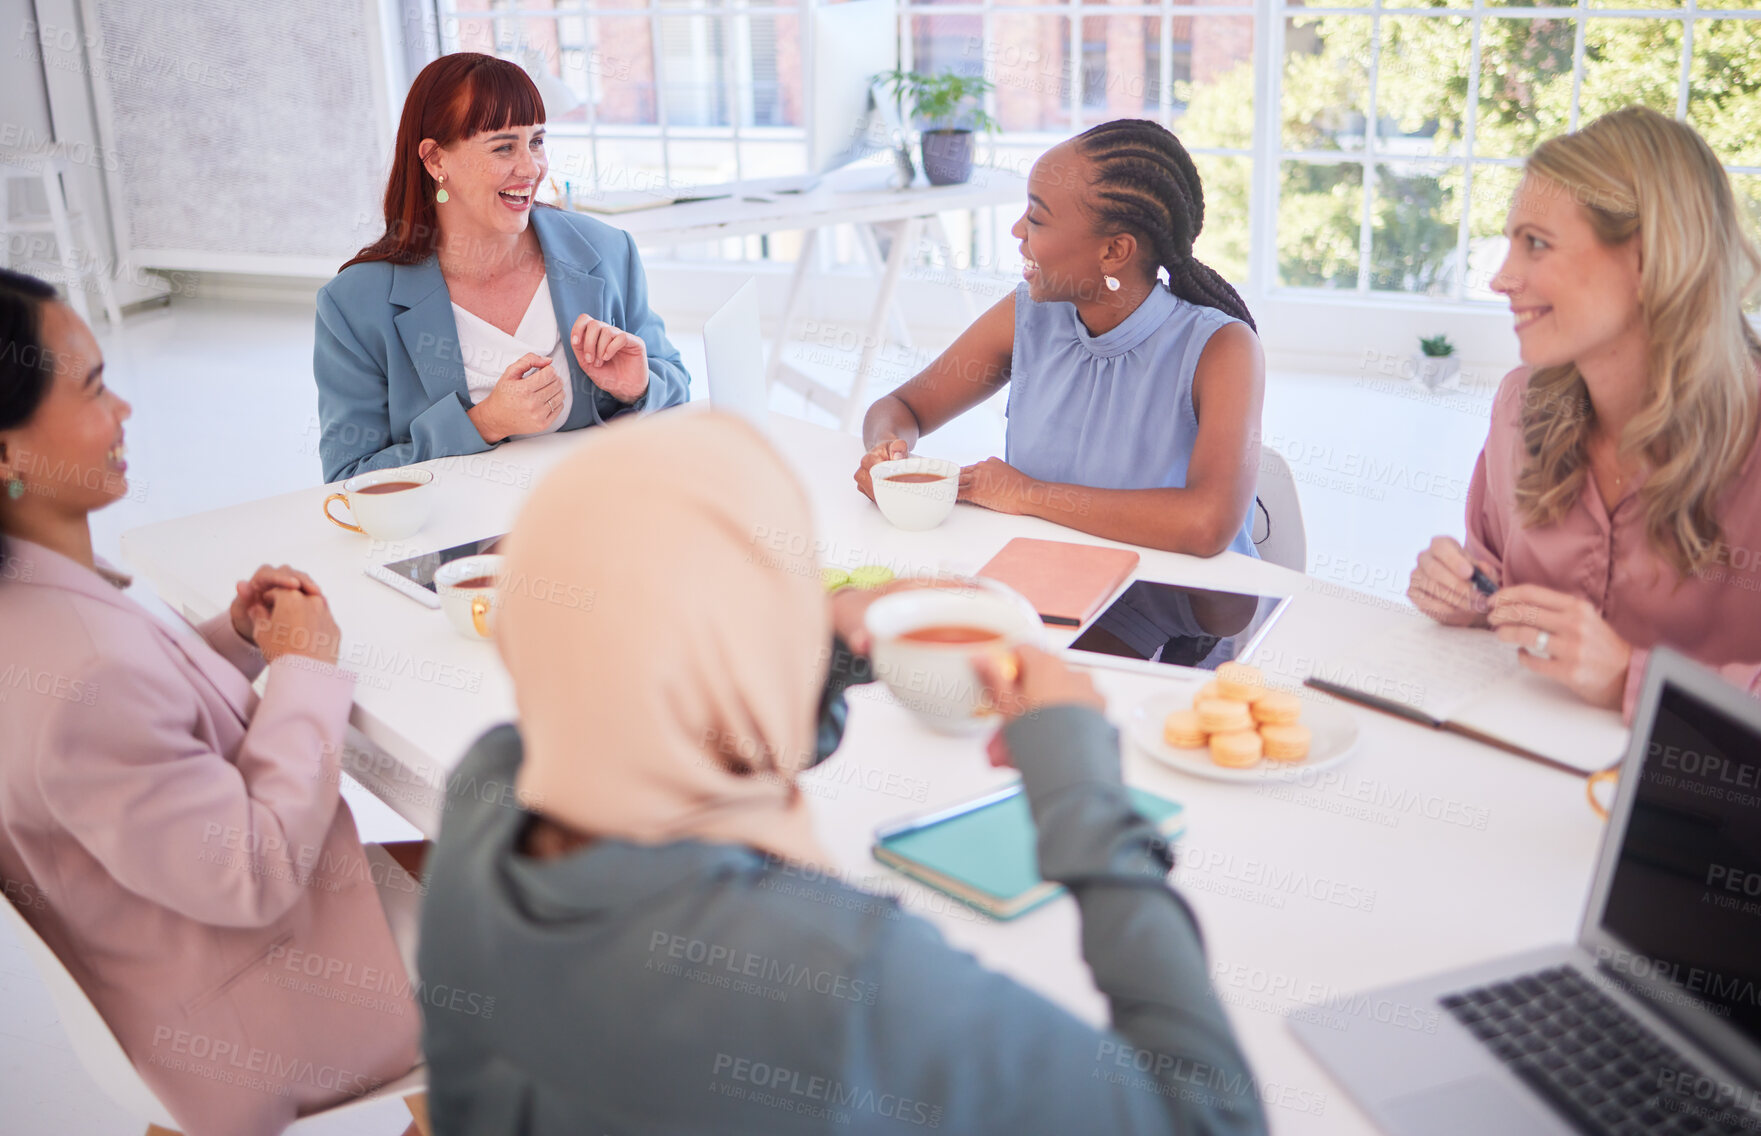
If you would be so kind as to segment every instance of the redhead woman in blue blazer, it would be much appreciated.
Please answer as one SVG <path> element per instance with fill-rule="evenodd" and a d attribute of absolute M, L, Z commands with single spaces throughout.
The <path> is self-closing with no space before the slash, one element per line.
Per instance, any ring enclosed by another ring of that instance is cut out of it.
<path fill-rule="evenodd" d="M 689 379 L 659 317 L 650 309 L 642 263 L 629 234 L 588 217 L 535 203 L 546 169 L 543 100 L 529 77 L 515 64 L 477 53 L 444 55 L 423 69 L 406 97 L 385 204 L 386 234 L 355 257 L 319 293 L 314 362 L 322 426 L 320 451 L 327 482 L 379 468 L 484 451 L 504 440 L 600 424 L 616 415 L 676 405 L 687 400 Z"/>

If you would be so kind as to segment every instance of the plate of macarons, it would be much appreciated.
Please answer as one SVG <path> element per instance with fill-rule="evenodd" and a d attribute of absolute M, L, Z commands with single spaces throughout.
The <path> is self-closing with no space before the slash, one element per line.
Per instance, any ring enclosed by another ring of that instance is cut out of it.
<path fill-rule="evenodd" d="M 1213 679 L 1195 690 L 1189 687 L 1163 692 L 1131 708 L 1126 731 L 1140 748 L 1163 764 L 1195 776 L 1226 781 L 1259 781 L 1289 778 L 1340 763 L 1354 751 L 1358 735 L 1355 719 L 1343 708 L 1269 686 L 1258 668 L 1234 662 L 1220 664 Z"/>

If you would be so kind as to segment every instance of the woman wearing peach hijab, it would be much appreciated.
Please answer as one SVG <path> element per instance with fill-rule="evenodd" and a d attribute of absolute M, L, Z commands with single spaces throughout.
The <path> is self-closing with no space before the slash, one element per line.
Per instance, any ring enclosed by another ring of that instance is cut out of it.
<path fill-rule="evenodd" d="M 614 426 L 558 467 L 534 492 L 511 535 L 497 641 L 514 682 L 521 723 L 485 734 L 460 763 L 430 867 L 420 971 L 484 1013 L 429 1013 L 425 1034 L 436 1133 L 722 1132 L 857 1133 L 915 1127 L 966 1133 L 1260 1132 L 1265 1124 L 1253 1081 L 1212 990 L 1192 913 L 1166 883 L 1168 851 L 1151 824 L 1132 810 L 1120 782 L 1118 742 L 1091 684 L 1051 656 L 1024 649 L 1020 678 L 996 691 L 1012 721 L 1001 734 L 1039 821 L 1041 872 L 1069 885 L 1083 916 L 1086 960 L 1114 1008 L 1112 1028 L 1100 1031 L 946 945 L 930 925 L 804 864 L 829 866 L 796 776 L 836 745 L 843 687 L 862 678 L 861 594 L 824 595 L 814 545 L 807 498 L 782 461 L 749 425 L 717 414 L 694 414 Z M 593 593 L 588 610 L 546 602 L 560 582 Z M 1151 1063 L 1115 1065 L 1111 1055 L 1153 1053 Z M 596 493 L 613 478 L 637 490 Z"/>

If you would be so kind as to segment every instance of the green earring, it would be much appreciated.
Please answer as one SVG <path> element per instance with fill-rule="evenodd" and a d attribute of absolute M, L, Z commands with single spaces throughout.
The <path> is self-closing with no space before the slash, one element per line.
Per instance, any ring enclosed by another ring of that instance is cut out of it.
<path fill-rule="evenodd" d="M 24 495 L 26 487 L 22 478 L 15 475 L 6 481 L 6 487 L 7 497 L 12 500 L 18 500 Z"/>
<path fill-rule="evenodd" d="M 439 203 L 446 203 L 449 199 L 449 195 L 444 187 L 444 178 L 437 179 L 437 190 L 435 200 Z"/>

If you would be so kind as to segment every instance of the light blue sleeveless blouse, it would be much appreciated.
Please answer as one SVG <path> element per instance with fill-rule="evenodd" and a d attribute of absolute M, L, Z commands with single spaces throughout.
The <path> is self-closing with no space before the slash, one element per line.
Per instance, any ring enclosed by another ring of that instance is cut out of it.
<path fill-rule="evenodd" d="M 1239 320 L 1216 309 L 1187 302 L 1159 285 L 1121 324 L 1099 336 L 1090 336 L 1069 302 L 1035 303 L 1024 281 L 1015 294 L 1016 317 L 1008 401 L 1005 461 L 1036 480 L 1112 489 L 1183 488 L 1199 426 L 1191 397 L 1195 370 L 1208 339 L 1221 327 Z M 1257 557 L 1251 537 L 1252 504 L 1229 548 Z"/>

